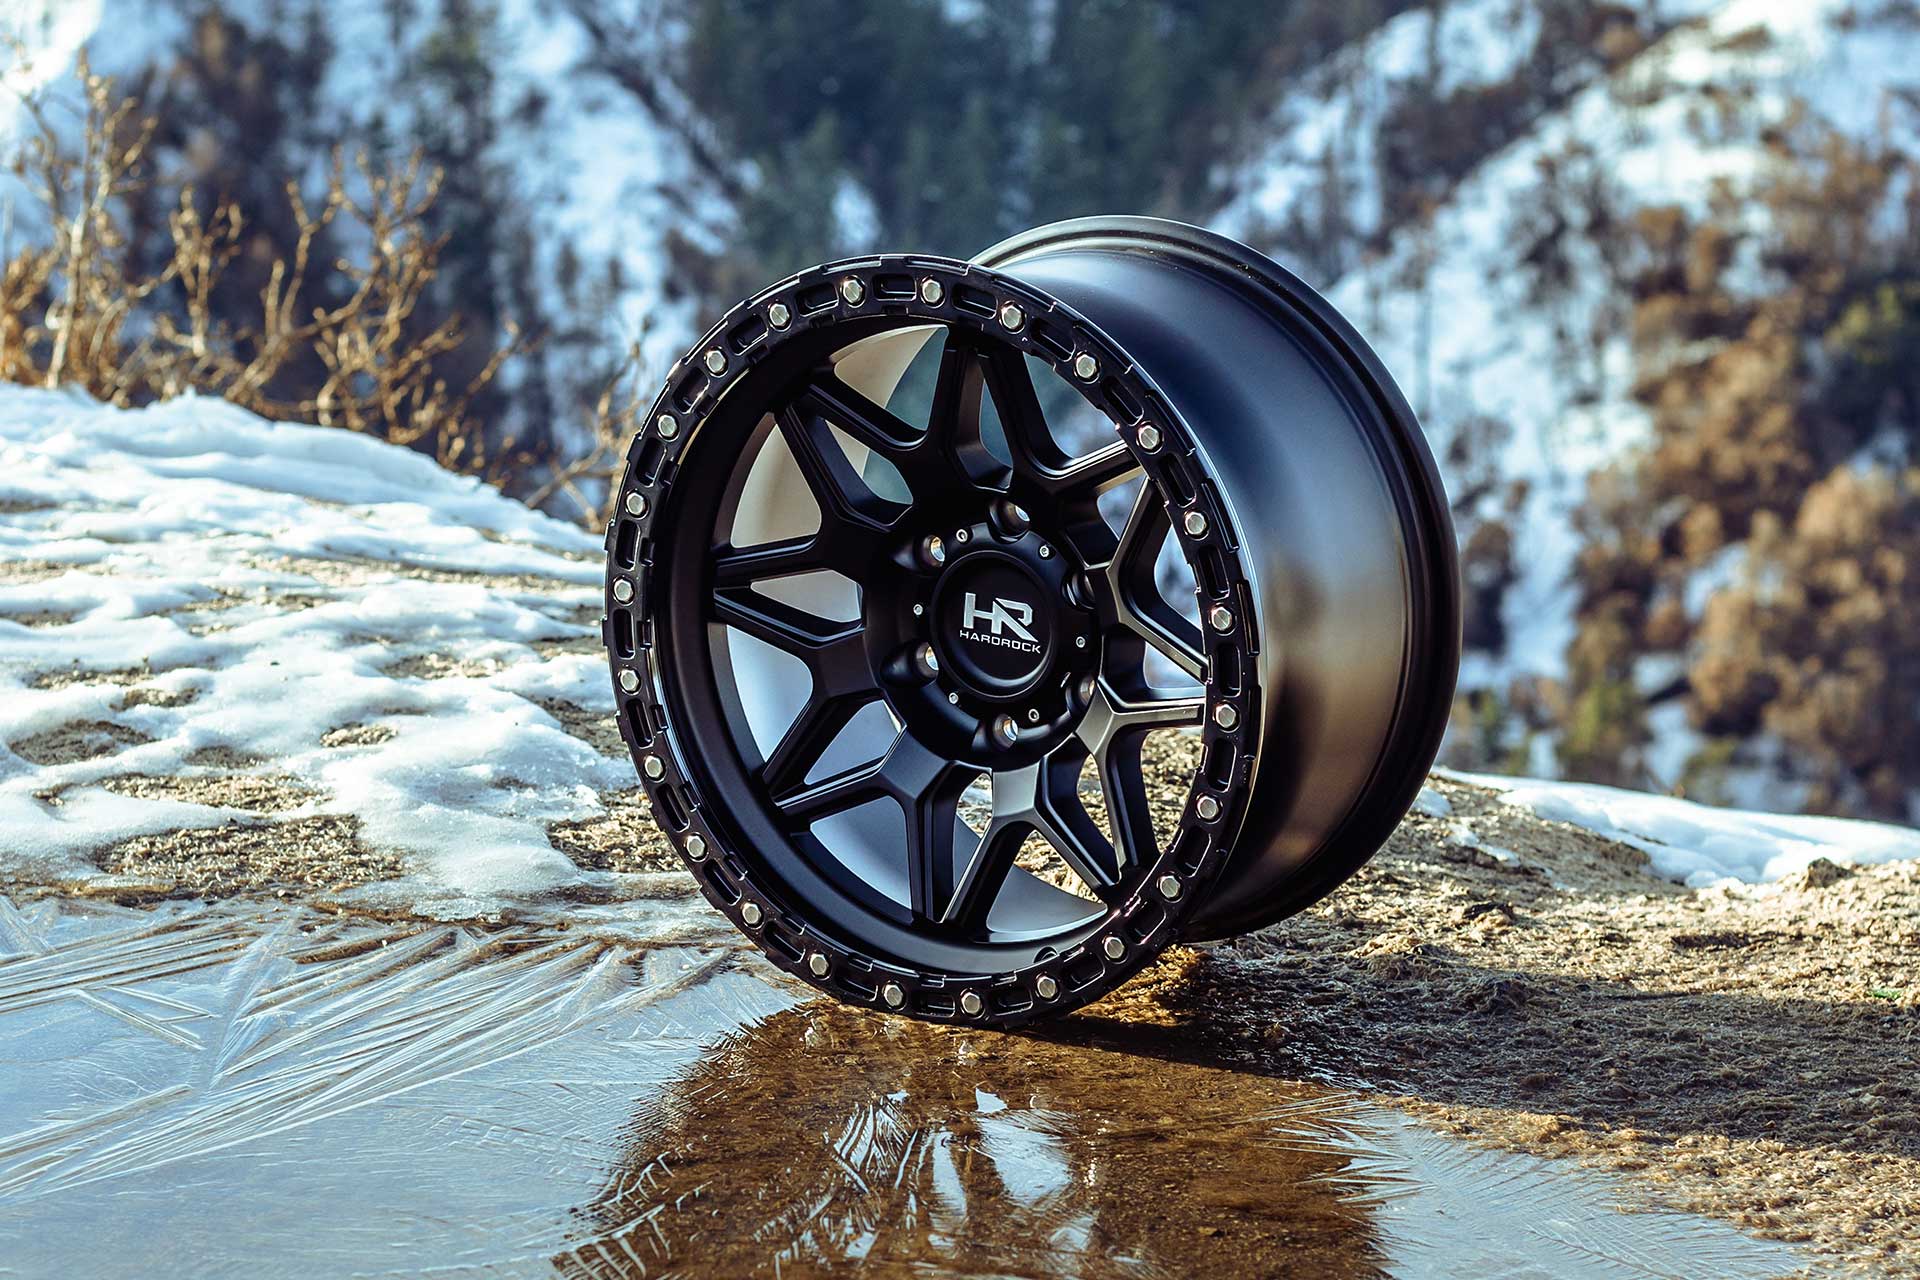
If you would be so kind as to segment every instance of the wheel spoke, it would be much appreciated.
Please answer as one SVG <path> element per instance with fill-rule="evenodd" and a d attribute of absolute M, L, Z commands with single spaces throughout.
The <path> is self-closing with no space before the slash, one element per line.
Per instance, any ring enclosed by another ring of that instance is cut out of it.
<path fill-rule="evenodd" d="M 1070 461 L 1051 434 L 1024 356 L 1017 349 L 995 346 L 982 353 L 985 380 L 1000 420 L 1017 481 L 1041 493 L 1051 492 L 1044 479 L 1057 473 Z"/>
<path fill-rule="evenodd" d="M 956 339 L 950 331 L 945 340 L 929 413 L 928 438 L 944 453 L 947 464 L 982 488 L 1005 490 L 1008 482 L 1007 469 L 990 451 L 981 435 L 985 380 L 978 349 Z"/>
<path fill-rule="evenodd" d="M 761 775 L 770 794 L 777 798 L 792 793 L 803 784 L 807 771 L 817 763 L 862 707 L 881 696 L 877 687 L 837 694 L 821 694 L 817 687 L 762 765 Z"/>
<path fill-rule="evenodd" d="M 1120 856 L 1087 813 L 1078 795 L 1078 778 L 1085 753 L 1068 746 L 1024 768 L 994 774 L 994 815 L 986 841 L 1004 838 L 1002 830 L 1037 833 L 1055 849 L 1066 864 L 1094 891 L 1102 894 L 1119 883 Z"/>
<path fill-rule="evenodd" d="M 916 450 L 924 434 L 830 373 L 823 373 L 807 384 L 799 400 L 867 448 L 899 464 Z"/>
<path fill-rule="evenodd" d="M 1017 854 L 1031 828 L 997 820 L 980 839 L 973 853 L 957 871 L 953 889 L 941 922 L 964 929 L 974 929 L 984 926 L 988 914 L 1013 868 Z"/>
<path fill-rule="evenodd" d="M 902 507 L 878 496 L 848 458 L 822 417 L 790 406 L 776 414 L 776 420 L 792 454 L 821 512 L 821 535 L 824 539 L 837 529 L 886 530 L 901 513 Z"/>
<path fill-rule="evenodd" d="M 906 821 L 908 874 L 911 908 L 917 916 L 936 921 L 948 917 L 958 879 L 954 861 L 959 798 L 974 777 L 973 771 L 928 749 L 909 732 L 900 733 L 878 770 L 886 786 L 901 807 Z"/>
<path fill-rule="evenodd" d="M 1130 699 L 1118 693 L 1106 679 L 1097 682 L 1093 699 L 1076 732 L 1084 751 L 1093 757 L 1114 831 L 1129 863 L 1149 861 L 1156 844 L 1144 782 L 1142 750 L 1146 734 L 1153 729 L 1198 726 L 1204 717 L 1204 699 L 1200 697 Z"/>
<path fill-rule="evenodd" d="M 811 614 L 746 587 L 729 587 L 716 590 L 711 597 L 716 620 L 812 663 L 813 656 L 833 646 L 860 641 L 861 631 L 859 622 L 836 622 Z"/>
<path fill-rule="evenodd" d="M 1141 464 L 1124 442 L 1115 442 L 1090 453 L 1073 458 L 1060 472 L 1055 482 L 1059 491 L 1086 499 L 1096 498 L 1125 482 L 1141 470 Z"/>
<path fill-rule="evenodd" d="M 874 761 L 841 772 L 773 797 L 774 804 L 795 828 L 803 829 L 820 819 L 886 796 L 889 792 L 882 771 L 883 761 Z"/>
<path fill-rule="evenodd" d="M 759 581 L 816 571 L 828 566 L 823 540 L 817 534 L 737 548 L 729 544 L 715 549 L 712 558 L 715 584 L 721 588 L 740 587 Z"/>
<path fill-rule="evenodd" d="M 1193 681 L 1204 684 L 1207 666 L 1198 626 L 1165 602 L 1153 579 L 1159 550 L 1170 527 L 1170 518 L 1152 485 L 1142 485 L 1110 559 L 1103 567 L 1113 614 L 1112 621 L 1150 644 Z"/>
<path fill-rule="evenodd" d="M 1128 446 L 1117 441 L 1083 456 L 1064 453 L 1048 426 L 1024 356 L 1014 349 L 996 348 L 984 353 L 985 377 L 1004 430 L 1014 473 L 1014 486 L 1023 500 L 1037 506 L 1056 508 L 1072 504 L 1088 508 L 1099 495 L 1124 482 L 1141 468 Z"/>

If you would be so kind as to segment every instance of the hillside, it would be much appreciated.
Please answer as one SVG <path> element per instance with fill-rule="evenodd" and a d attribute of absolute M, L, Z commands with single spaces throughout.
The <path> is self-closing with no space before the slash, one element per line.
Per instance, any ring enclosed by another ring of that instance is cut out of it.
<path fill-rule="evenodd" d="M 1446 6 L 1437 31 L 1422 13 L 1403 16 L 1334 66 L 1275 122 L 1276 142 L 1259 158 L 1250 191 L 1220 215 L 1222 229 L 1264 239 L 1283 254 L 1301 237 L 1284 231 L 1307 213 L 1338 207 L 1354 268 L 1322 277 L 1331 299 L 1369 335 L 1421 414 L 1457 506 L 1472 608 L 1463 688 L 1508 696 L 1515 681 L 1566 678 L 1584 590 L 1577 564 L 1587 534 L 1579 520 L 1593 475 L 1653 441 L 1653 410 L 1640 393 L 1651 372 L 1636 276 L 1646 258 L 1631 229 L 1643 210 L 1730 211 L 1738 290 L 1757 296 L 1774 287 L 1766 257 L 1773 208 L 1762 193 L 1806 160 L 1786 144 L 1796 129 L 1913 155 L 1920 132 L 1912 96 L 1920 81 L 1920 23 L 1909 6 L 1740 2 L 1651 7 L 1611 66 L 1573 67 L 1539 101 L 1553 106 L 1510 126 L 1516 136 L 1440 187 L 1420 214 L 1392 223 L 1379 190 L 1391 151 L 1392 86 L 1438 78 L 1436 107 L 1463 128 L 1525 68 L 1529 27 L 1508 40 L 1515 5 L 1482 0 Z M 1648 786 L 1676 787 L 1706 743 L 1678 698 L 1652 708 L 1643 777 Z M 1730 780 L 1729 800 L 1777 807 L 1794 765 L 1754 751 L 1756 769 Z M 1558 772 L 1554 734 L 1515 721 L 1495 734 L 1529 772 Z M 1710 593 L 1741 576 L 1738 554 L 1701 567 L 1683 593 L 1696 619 Z M 1641 663 L 1640 693 L 1654 696 L 1671 681 L 1676 657 Z"/>
<path fill-rule="evenodd" d="M 647 819 L 616 733 L 597 633 L 598 549 L 590 538 L 400 449 L 336 431 L 273 424 L 191 397 L 138 412 L 110 411 L 63 393 L 0 389 L 0 1019 L 36 1003 L 34 929 L 151 931 L 103 904 L 161 908 L 152 927 L 194 938 L 282 938 L 272 920 L 298 920 L 317 956 L 360 955 L 362 935 L 486 951 L 491 938 L 557 965 L 553 1000 L 590 989 L 587 945 L 637 947 L 635 966 L 677 991 L 730 976 L 710 1017 L 752 1019 L 798 998 L 692 891 Z M 1863 1268 L 1920 1245 L 1920 1093 L 1903 1070 L 1920 995 L 1920 833 L 1884 825 L 1728 811 L 1608 788 L 1441 773 L 1386 850 L 1348 886 L 1297 920 L 1226 945 L 1177 949 L 1144 977 L 1062 1028 L 1062 1042 L 1144 1046 L 1171 1034 L 1183 1059 L 1244 1071 L 1248 1090 L 1269 1078 L 1351 1088 L 1482 1143 L 1583 1160 L 1625 1176 L 1634 1197 L 1709 1213 Z M 472 996 L 512 1027 L 583 1025 L 512 983 Z M 869 1023 L 806 1005 L 827 1036 L 854 1037 Z M 396 1079 L 439 1080 L 439 1066 L 401 1057 Z M 454 1025 L 432 1022 L 421 1043 L 444 1056 Z M 340 1077 L 341 1106 L 363 1106 L 357 1078 Z M 6 1143 L 0 1138 L 0 1200 L 8 1193 Z"/>
<path fill-rule="evenodd" d="M 1903 1 L 1665 0 L 1599 5 L 1549 0 L 1289 4 L 1246 50 L 1245 13 L 1129 0 L 1112 23 L 1081 23 L 1053 5 L 905 5 L 890 23 L 855 5 L 843 41 L 758 0 L 658 0 L 612 16 L 578 0 L 365 0 L 273 10 L 92 0 L 26 6 L 12 21 L 35 53 L 15 85 L 61 93 L 78 50 L 143 94 L 163 120 L 155 151 L 166 175 L 271 205 L 285 176 L 317 182 L 334 146 L 421 147 L 452 175 L 433 228 L 456 236 L 433 301 L 469 314 L 480 350 L 520 327 L 541 337 L 487 395 L 494 433 L 553 432 L 584 447 L 582 412 L 631 341 L 657 372 L 701 322 L 766 277 L 822 257 L 880 246 L 964 253 L 1025 222 L 1113 206 L 1202 221 L 1269 251 L 1322 288 L 1376 345 L 1423 417 L 1456 507 L 1468 590 L 1467 661 L 1446 760 L 1455 767 L 1616 782 L 1743 806 L 1913 820 L 1920 815 L 1920 745 L 1910 716 L 1870 714 L 1920 699 L 1920 667 L 1884 655 L 1920 609 L 1903 530 L 1920 517 L 1918 388 L 1905 373 L 1920 346 L 1920 216 L 1911 198 L 1920 143 L 1920 14 Z M 1219 64 L 1184 97 L 1166 76 Z M 991 92 L 997 74 L 1030 86 L 1020 95 Z"/>

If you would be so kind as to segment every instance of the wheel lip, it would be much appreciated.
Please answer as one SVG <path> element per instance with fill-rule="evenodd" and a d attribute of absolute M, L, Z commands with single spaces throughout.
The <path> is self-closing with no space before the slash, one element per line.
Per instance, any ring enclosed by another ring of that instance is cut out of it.
<path fill-rule="evenodd" d="M 1398 464 L 1407 483 L 1392 486 L 1401 513 L 1409 558 L 1418 557 L 1425 572 L 1411 574 L 1421 606 L 1410 610 L 1419 628 L 1410 634 L 1395 711 L 1379 759 L 1344 820 L 1335 826 L 1286 892 L 1259 904 L 1258 912 L 1222 916 L 1182 935 L 1190 940 L 1228 936 L 1290 916 L 1329 893 L 1386 841 L 1413 803 L 1439 750 L 1451 710 L 1463 643 L 1458 550 L 1444 484 L 1430 446 L 1410 403 L 1359 330 L 1312 286 L 1269 257 L 1224 235 L 1174 220 L 1114 214 L 1062 220 L 1009 236 L 975 256 L 981 265 L 1004 267 L 1029 254 L 1074 247 L 1075 242 L 1148 250 L 1189 262 L 1241 289 L 1251 289 L 1309 322 L 1342 358 L 1390 431 L 1383 463 Z"/>
<path fill-rule="evenodd" d="M 954 304 L 957 283 L 988 283 L 1001 303 L 1012 300 L 1027 308 L 1027 320 L 1009 344 L 1043 360 L 1072 385 L 1072 359 L 1093 352 L 1104 373 L 1093 381 L 1106 399 L 1095 399 L 1159 493 L 1169 492 L 1160 476 L 1177 447 L 1195 452 L 1194 436 L 1176 408 L 1118 343 L 1076 311 L 1045 292 L 977 264 L 915 255 L 883 255 L 829 262 L 772 285 L 728 311 L 673 367 L 631 445 L 607 539 L 606 639 L 621 728 L 659 821 L 710 900 L 782 968 L 844 999 L 925 1018 L 1009 1025 L 1078 1007 L 1123 983 L 1169 944 L 1225 865 L 1231 835 L 1245 816 L 1246 787 L 1227 790 L 1228 810 L 1210 823 L 1191 816 L 1203 775 L 1196 770 L 1178 828 L 1145 863 L 1132 893 L 1076 933 L 1072 948 L 1027 964 L 985 973 L 906 969 L 818 932 L 808 914 L 790 912 L 776 901 L 778 889 L 736 872 L 724 827 L 705 813 L 684 761 L 678 717 L 658 694 L 663 682 L 658 643 L 636 628 L 630 654 L 617 649 L 616 630 L 641 618 L 654 585 L 649 532 L 670 510 L 671 476 L 729 390 L 774 344 L 763 340 L 778 330 L 799 332 L 838 322 L 801 308 L 801 291 L 857 274 L 868 284 L 861 303 L 836 303 L 827 309 L 851 327 L 877 316 L 875 278 L 886 271 L 945 274 L 948 286 L 940 305 L 896 297 L 884 310 L 903 328 L 915 323 L 953 324 L 966 318 Z M 1259 729 L 1258 682 L 1244 682 L 1238 693 L 1206 686 L 1207 705 L 1230 702 L 1241 711 L 1236 728 L 1222 731 L 1210 719 L 1201 727 L 1204 743 L 1229 742 L 1237 769 L 1251 758 Z M 1204 541 L 1225 540 L 1235 591 L 1246 587 L 1230 510 L 1210 499 L 1205 508 L 1213 524 Z M 1062 358 L 1033 338 L 1042 317 L 1073 334 L 1073 353 Z M 1021 1000 L 990 999 L 983 1015 L 961 1015 L 951 999 L 965 988 L 1000 997 L 1011 987 Z M 1201 629 L 1207 654 L 1234 644 L 1246 652 L 1255 645 L 1242 623 L 1226 636 Z M 1137 412 L 1119 413 L 1106 408 L 1108 378 L 1123 380 L 1138 402 Z M 1132 436 L 1150 420 L 1167 442 L 1150 452 L 1139 449 Z M 799 949 L 769 944 L 777 926 L 796 922 Z M 634 479 L 647 448 L 665 458 L 655 476 Z M 770 325 L 766 309 L 777 302 L 790 306 L 788 324 Z M 635 560 L 622 565 L 615 554 L 637 527 Z M 743 347 L 726 344 L 749 321 L 762 329 Z M 1175 538 L 1190 561 L 1200 540 L 1175 528 Z M 648 498 L 642 517 L 629 515 L 625 498 L 639 492 Z M 613 597 L 613 584 L 624 577 L 636 590 L 625 603 Z M 644 672 L 637 692 L 622 689 L 619 677 L 627 671 Z M 1107 959 L 1101 945 L 1122 938 L 1123 959 Z M 1157 917 L 1144 934 L 1127 922 L 1150 911 Z M 1043 976 L 1056 983 L 1056 996 L 1039 996 L 1035 985 Z M 828 954 L 828 974 L 813 973 L 813 953 Z M 685 844 L 697 835 L 706 845 L 699 858 L 688 855 Z M 907 988 L 904 1006 L 883 997 L 896 985 Z M 663 794 L 680 822 L 661 822 Z M 670 416 L 676 425 L 670 439 L 653 426 Z M 703 356 L 717 348 L 725 354 L 714 371 Z M 660 733 L 648 729 L 648 709 L 657 710 Z M 975 317 L 967 322 L 1008 341 Z M 858 970 L 858 982 L 847 982 L 849 965 Z M 1171 898 L 1161 884 L 1178 886 Z"/>

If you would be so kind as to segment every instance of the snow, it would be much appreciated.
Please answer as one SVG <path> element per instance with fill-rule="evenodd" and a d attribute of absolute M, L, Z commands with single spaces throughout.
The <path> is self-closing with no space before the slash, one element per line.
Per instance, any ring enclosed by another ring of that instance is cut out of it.
<path fill-rule="evenodd" d="M 407 877 L 375 895 L 432 913 L 473 914 L 611 879 L 579 869 L 548 842 L 548 823 L 603 815 L 602 792 L 634 786 L 632 767 L 567 733 L 539 702 L 554 698 L 611 718 L 613 703 L 598 642 L 600 545 L 594 537 L 439 468 L 422 455 L 344 431 L 267 423 L 227 404 L 190 397 L 138 411 L 117 411 L 65 393 L 0 387 L 0 670 L 0 872 L 50 882 L 94 875 L 91 854 L 133 835 L 262 820 L 261 815 L 121 794 L 105 786 L 116 778 L 205 775 L 196 753 L 223 748 L 313 792 L 311 800 L 271 820 L 351 814 L 368 846 L 401 854 Z M 38 765 L 18 753 L 40 734 L 92 726 L 121 739 L 113 751 Z M 324 746 L 330 730 L 375 725 L 392 736 L 360 745 Z M 165 696 L 128 700 L 115 672 Z M 432 659 L 461 663 L 450 674 L 418 667 Z"/>
<path fill-rule="evenodd" d="M 1811 115 L 1854 137 L 1914 148 L 1913 114 L 1897 105 L 1920 86 L 1920 28 L 1891 7 L 1885 20 L 1840 0 L 1694 0 L 1659 5 L 1658 20 L 1673 29 L 1610 75 L 1598 75 L 1461 180 L 1436 211 L 1430 226 L 1382 227 L 1377 183 L 1382 126 L 1396 86 L 1437 71 L 1443 89 L 1496 84 L 1517 68 L 1531 41 L 1534 6 L 1505 0 L 1462 0 L 1404 13 L 1306 78 L 1281 106 L 1236 198 L 1211 221 L 1224 232 L 1255 238 L 1334 201 L 1357 238 L 1386 234 L 1387 252 L 1354 262 L 1325 292 L 1373 344 L 1413 401 L 1446 471 L 1449 446 L 1474 422 L 1493 418 L 1513 433 L 1494 458 L 1470 457 L 1469 469 L 1491 468 L 1500 482 L 1464 521 L 1506 517 L 1518 548 L 1518 579 L 1503 601 L 1507 648 L 1466 655 L 1461 687 L 1504 690 L 1516 676 L 1563 676 L 1577 593 L 1570 572 L 1581 541 L 1572 521 L 1593 472 L 1648 439 L 1651 424 L 1630 393 L 1633 368 L 1624 298 L 1609 279 L 1598 238 L 1585 222 L 1578 185 L 1590 180 L 1615 193 L 1623 217 L 1635 207 L 1671 203 L 1699 211 L 1723 181 L 1738 190 L 1769 171 L 1765 131 L 1804 102 Z M 1572 260 L 1572 287 L 1560 296 L 1536 297 L 1518 254 L 1528 208 L 1548 196 L 1543 167 L 1558 161 L 1571 189 L 1553 196 L 1571 223 L 1562 243 Z M 1705 591 L 1739 568 L 1731 553 L 1696 585 Z M 1743 118 L 1724 124 L 1716 119 L 1716 100 L 1744 103 Z M 1513 481 L 1526 495 L 1511 517 L 1499 505 Z M 1448 471 L 1444 478 L 1457 495 L 1471 477 Z M 1757 27 L 1769 39 L 1740 39 Z"/>
<path fill-rule="evenodd" d="M 664 239 L 673 229 L 702 244 L 715 241 L 730 224 L 731 208 L 694 162 L 680 138 L 596 63 L 589 34 L 567 7 L 552 0 L 499 0 L 485 7 L 489 78 L 483 112 L 490 135 L 483 162 L 501 175 L 510 213 L 527 218 L 528 281 L 554 331 L 530 359 L 545 360 L 562 382 L 598 361 L 610 367 L 631 346 L 638 345 L 644 368 L 665 369 L 692 339 L 700 319 L 689 290 L 673 286 Z M 79 118 L 74 61 L 84 49 L 95 71 L 129 84 L 147 68 L 173 63 L 201 6 L 188 0 L 19 0 L 20 12 L 0 2 L 0 43 L 18 39 L 31 58 L 0 85 L 0 158 L 27 132 L 18 112 L 19 92 L 40 91 L 50 100 L 55 124 L 70 129 Z M 328 0 L 325 26 L 334 49 L 307 125 L 313 135 L 350 140 L 418 137 L 418 117 L 448 109 L 422 77 L 444 12 L 440 0 L 398 8 L 388 0 Z M 36 240 L 35 205 L 21 181 L 0 168 L 0 228 Z M 228 5 L 225 14 L 257 35 L 285 36 L 286 15 L 273 6 Z M 647 28 L 637 36 L 633 56 L 657 65 L 668 31 Z M 327 151 L 315 148 L 301 177 L 310 194 L 326 181 Z M 561 283 L 576 274 L 580 284 L 570 295 Z M 664 108 L 677 108 L 663 77 Z"/>
<path fill-rule="evenodd" d="M 1550 821 L 1566 822 L 1646 852 L 1654 873 L 1698 889 L 1731 882 L 1751 884 L 1772 883 L 1802 870 L 1818 857 L 1854 866 L 1920 858 L 1920 830 L 1859 820 L 1722 809 L 1673 797 L 1590 784 L 1444 772 L 1441 777 L 1496 790 L 1504 803 Z"/>

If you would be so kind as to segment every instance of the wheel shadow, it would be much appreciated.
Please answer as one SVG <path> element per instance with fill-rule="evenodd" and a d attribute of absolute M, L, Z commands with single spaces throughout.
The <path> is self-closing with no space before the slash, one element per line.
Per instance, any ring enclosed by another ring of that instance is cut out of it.
<path fill-rule="evenodd" d="M 1078 1017 L 1028 1031 L 1034 1037 L 1288 1079 L 1321 1080 L 1453 1105 L 1523 1110 L 1576 1126 L 1632 1130 L 1653 1139 L 1719 1138 L 1762 1141 L 1857 1154 L 1920 1159 L 1920 1022 L 1911 1009 L 1891 1004 L 1770 997 L 1734 991 L 1677 992 L 1554 973 L 1489 967 L 1429 943 L 1406 953 L 1361 957 L 1315 949 L 1282 960 L 1239 958 L 1229 948 L 1192 958 L 1161 976 L 1150 998 L 1164 1017 L 1145 1023 L 1127 1009 L 1097 1005 Z"/>

